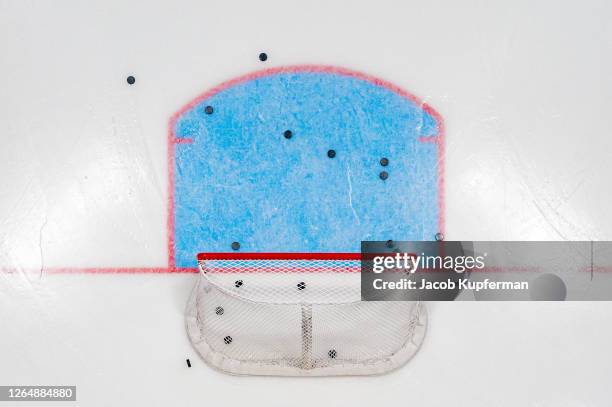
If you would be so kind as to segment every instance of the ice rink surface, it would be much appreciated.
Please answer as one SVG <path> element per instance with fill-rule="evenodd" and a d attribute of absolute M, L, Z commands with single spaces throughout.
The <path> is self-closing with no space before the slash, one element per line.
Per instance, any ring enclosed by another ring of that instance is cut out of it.
<path fill-rule="evenodd" d="M 429 303 L 429 329 L 421 350 L 407 366 L 381 377 L 305 378 L 231 377 L 206 367 L 188 341 L 184 327 L 184 306 L 197 276 L 170 263 L 171 230 L 168 219 L 170 168 L 168 129 L 172 115 L 203 92 L 233 78 L 264 69 L 305 64 L 340 67 L 381 78 L 417 96 L 440 114 L 445 123 L 444 223 L 447 240 L 612 240 L 610 169 L 611 158 L 612 58 L 612 5 L 605 1 L 443 1 L 314 2 L 235 1 L 221 2 L 44 2 L 0 1 L 0 137 L 0 385 L 77 385 L 77 401 L 66 405 L 100 406 L 135 405 L 367 406 L 372 405 L 465 406 L 605 406 L 609 404 L 610 353 L 612 305 L 604 302 L 532 303 Z"/>

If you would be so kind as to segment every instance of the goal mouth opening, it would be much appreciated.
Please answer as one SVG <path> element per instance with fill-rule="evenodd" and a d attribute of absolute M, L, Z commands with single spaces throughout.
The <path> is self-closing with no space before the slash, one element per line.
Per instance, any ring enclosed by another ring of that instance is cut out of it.
<path fill-rule="evenodd" d="M 197 258 L 202 277 L 212 286 L 230 296 L 251 302 L 271 304 L 345 304 L 359 302 L 361 298 L 361 253 L 200 253 Z"/>

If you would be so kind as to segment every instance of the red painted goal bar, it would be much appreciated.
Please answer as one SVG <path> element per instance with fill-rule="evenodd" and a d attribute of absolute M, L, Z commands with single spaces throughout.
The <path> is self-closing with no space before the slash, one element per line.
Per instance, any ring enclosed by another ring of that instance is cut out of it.
<path fill-rule="evenodd" d="M 274 252 L 262 253 L 234 252 L 204 252 L 198 254 L 197 258 L 202 261 L 209 260 L 256 260 L 260 259 L 277 260 L 361 260 L 361 253 L 315 253 L 311 252 L 305 253 Z"/>
<path fill-rule="evenodd" d="M 266 273 L 325 272 L 361 272 L 361 253 L 255 253 L 233 252 L 231 253 L 198 253 L 198 262 L 201 270 L 205 273 L 213 272 L 218 273 Z"/>

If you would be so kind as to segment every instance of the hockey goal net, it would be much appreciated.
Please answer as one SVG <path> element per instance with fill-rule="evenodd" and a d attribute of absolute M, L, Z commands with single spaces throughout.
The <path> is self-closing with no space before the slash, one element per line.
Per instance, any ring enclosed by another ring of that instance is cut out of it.
<path fill-rule="evenodd" d="M 316 375 L 369 374 L 382 373 L 397 367 L 411 358 L 418 348 L 425 334 L 426 316 L 422 303 L 402 301 L 374 302 L 361 301 L 361 256 L 357 253 L 200 253 L 198 257 L 200 276 L 187 307 L 186 319 L 189 336 L 196 349 L 209 364 L 226 372 L 238 374 L 289 375 Z"/>

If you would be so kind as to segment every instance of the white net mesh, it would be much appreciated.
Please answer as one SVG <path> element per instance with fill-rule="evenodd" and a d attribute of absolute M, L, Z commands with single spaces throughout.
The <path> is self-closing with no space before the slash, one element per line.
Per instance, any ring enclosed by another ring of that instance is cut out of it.
<path fill-rule="evenodd" d="M 358 255 L 323 255 L 307 254 L 308 258 L 300 258 L 300 254 L 266 255 L 256 254 L 257 258 L 248 258 L 248 254 L 232 255 L 209 255 L 200 255 L 200 279 L 194 290 L 187 308 L 187 329 L 195 347 L 209 364 L 224 371 L 240 374 L 309 375 L 370 374 L 388 371 L 407 361 L 416 352 L 425 332 L 426 316 L 422 305 L 414 302 L 362 302 L 360 287 L 360 261 Z"/>

